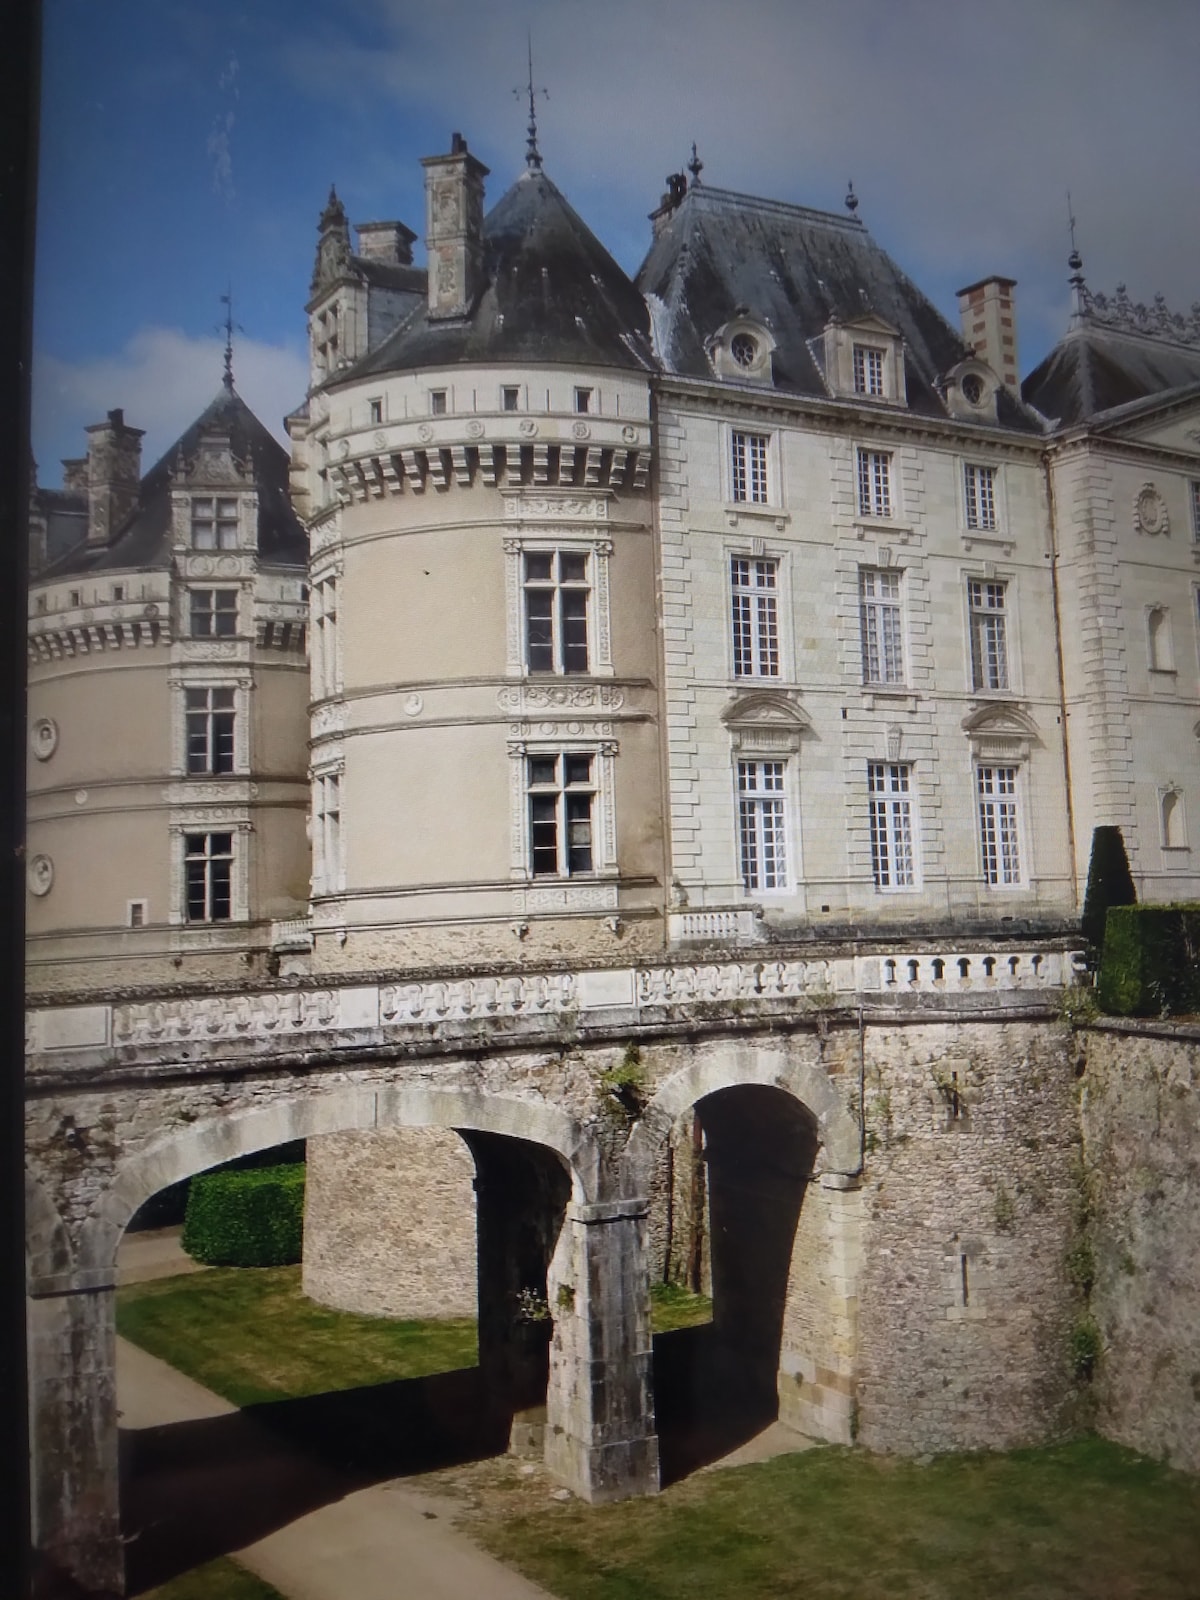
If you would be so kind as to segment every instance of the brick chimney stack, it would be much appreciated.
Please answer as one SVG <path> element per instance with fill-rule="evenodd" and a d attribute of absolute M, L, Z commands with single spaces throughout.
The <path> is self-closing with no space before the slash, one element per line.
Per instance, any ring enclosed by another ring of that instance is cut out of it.
<path fill-rule="evenodd" d="M 1017 281 L 994 275 L 958 291 L 963 341 L 974 348 L 976 355 L 990 366 L 1005 386 L 1019 394 L 1019 378 L 1015 313 L 1013 293 Z"/>
<path fill-rule="evenodd" d="M 137 504 L 141 472 L 141 441 L 144 430 L 130 428 L 125 423 L 122 409 L 109 411 L 106 421 L 88 427 L 87 484 L 88 506 L 87 543 L 91 547 L 107 546 Z"/>
<path fill-rule="evenodd" d="M 449 155 L 422 158 L 426 173 L 426 201 L 428 264 L 428 305 L 430 318 L 451 318 L 467 316 L 481 285 L 483 258 L 482 242 L 484 189 L 483 180 L 490 171 L 470 153 L 461 134 L 454 132 Z"/>

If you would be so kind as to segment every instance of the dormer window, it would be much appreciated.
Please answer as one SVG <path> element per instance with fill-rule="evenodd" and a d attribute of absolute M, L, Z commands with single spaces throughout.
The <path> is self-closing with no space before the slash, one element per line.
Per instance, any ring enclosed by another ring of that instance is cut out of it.
<path fill-rule="evenodd" d="M 519 409 L 520 391 L 517 386 L 507 386 L 502 389 L 502 409 L 507 412 L 514 412 Z"/>
<path fill-rule="evenodd" d="M 1000 386 L 997 377 L 990 367 L 975 357 L 969 357 L 949 372 L 944 381 L 947 406 L 952 416 L 963 420 L 994 421 L 997 416 L 997 393 Z"/>
<path fill-rule="evenodd" d="M 574 408 L 576 413 L 585 414 L 590 413 L 593 392 L 591 388 L 585 388 L 577 387 L 574 392 Z"/>
<path fill-rule="evenodd" d="M 810 342 L 810 348 L 822 369 L 830 394 L 894 405 L 906 405 L 903 339 L 899 329 L 871 312 L 848 322 L 830 320 L 821 337 Z"/>
<path fill-rule="evenodd" d="M 193 549 L 235 549 L 238 544 L 238 503 L 235 498 L 213 497 L 194 497 L 191 502 L 191 541 Z"/>
<path fill-rule="evenodd" d="M 737 333 L 730 342 L 730 352 L 735 363 L 743 369 L 753 368 L 758 356 L 758 345 L 751 335 L 744 333 Z"/>
<path fill-rule="evenodd" d="M 855 393 L 875 397 L 882 397 L 884 393 L 884 365 L 886 352 L 880 348 L 856 343 L 853 347 L 853 380 Z"/>
<path fill-rule="evenodd" d="M 380 425 L 383 421 L 383 402 L 381 398 L 373 398 L 368 401 L 369 413 L 369 421 L 371 425 Z"/>
<path fill-rule="evenodd" d="M 766 326 L 752 318 L 740 308 L 735 318 L 718 330 L 707 342 L 707 350 L 717 377 L 743 382 L 754 382 L 766 385 L 773 383 L 772 353 L 775 348 L 775 340 Z"/>

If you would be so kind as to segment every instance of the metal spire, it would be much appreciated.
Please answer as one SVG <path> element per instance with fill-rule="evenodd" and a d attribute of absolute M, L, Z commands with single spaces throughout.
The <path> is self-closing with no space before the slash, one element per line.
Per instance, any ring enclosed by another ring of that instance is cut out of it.
<path fill-rule="evenodd" d="M 540 170 L 542 166 L 542 158 L 538 148 L 535 97 L 539 92 L 548 100 L 548 91 L 542 87 L 535 88 L 533 78 L 531 29 L 527 37 L 528 59 L 528 79 L 526 87 L 514 89 L 513 93 L 518 99 L 527 94 L 528 98 L 529 118 L 527 134 L 526 166 L 531 171 Z"/>
<path fill-rule="evenodd" d="M 232 394 L 234 388 L 233 365 L 233 336 L 235 328 L 239 331 L 244 331 L 232 318 L 232 293 L 231 286 L 219 298 L 226 308 L 226 316 L 223 322 L 218 325 L 218 331 L 224 331 L 226 337 L 224 355 L 224 371 L 223 382 L 226 389 Z"/>

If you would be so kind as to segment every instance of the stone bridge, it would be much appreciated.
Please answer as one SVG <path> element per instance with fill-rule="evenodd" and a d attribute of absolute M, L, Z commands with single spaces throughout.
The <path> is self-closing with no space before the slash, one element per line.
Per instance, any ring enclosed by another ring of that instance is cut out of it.
<path fill-rule="evenodd" d="M 694 1107 L 705 1129 L 712 1235 L 714 1382 L 741 1386 L 811 1435 L 847 1442 L 856 1432 L 864 1375 L 860 1314 L 868 1102 L 894 1114 L 879 1063 L 898 1063 L 920 1128 L 961 1118 L 957 1086 L 950 1115 L 945 1084 L 962 1076 L 962 1105 L 1011 1092 L 1002 1061 L 1036 1062 L 1062 1054 L 1047 1032 L 1078 964 L 1069 951 L 1043 948 L 696 961 L 583 971 L 517 972 L 134 999 L 31 1011 L 28 1024 L 27 1218 L 36 1545 L 91 1593 L 122 1593 L 114 1314 L 116 1249 L 133 1214 L 159 1189 L 232 1158 L 297 1139 L 355 1130 L 436 1127 L 461 1133 L 476 1164 L 480 1365 L 496 1404 L 515 1420 L 543 1417 L 547 1467 L 580 1497 L 595 1501 L 654 1491 L 660 1484 L 645 1239 L 652 1170 L 677 1117 Z M 514 1310 L 527 1290 L 546 1298 L 552 1331 L 536 1339 Z"/>

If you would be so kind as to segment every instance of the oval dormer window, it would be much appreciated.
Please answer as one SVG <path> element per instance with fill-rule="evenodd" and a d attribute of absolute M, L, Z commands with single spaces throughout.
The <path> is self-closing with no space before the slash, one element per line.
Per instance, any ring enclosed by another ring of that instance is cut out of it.
<path fill-rule="evenodd" d="M 971 405 L 980 405 L 984 395 L 984 385 L 980 377 L 974 373 L 967 373 L 962 377 L 960 387 L 964 397 Z"/>
<path fill-rule="evenodd" d="M 733 336 L 730 346 L 730 353 L 739 367 L 750 368 L 755 364 L 758 354 L 758 348 L 757 341 L 750 335 L 744 332 L 739 332 Z"/>

